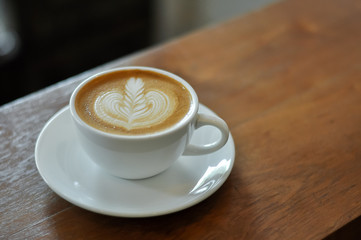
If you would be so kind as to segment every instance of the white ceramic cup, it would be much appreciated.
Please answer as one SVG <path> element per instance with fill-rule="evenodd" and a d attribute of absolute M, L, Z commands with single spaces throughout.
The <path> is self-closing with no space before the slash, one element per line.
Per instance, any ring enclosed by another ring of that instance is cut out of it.
<path fill-rule="evenodd" d="M 147 67 L 123 67 L 99 73 L 83 81 L 74 91 L 70 99 L 70 109 L 72 118 L 75 124 L 78 137 L 81 145 L 90 158 L 99 166 L 112 175 L 122 178 L 131 179 L 140 179 L 150 177 L 158 174 L 164 171 L 168 168 L 182 155 L 194 155 L 207 154 L 218 150 L 225 145 L 229 136 L 229 131 L 226 123 L 220 118 L 204 114 L 198 113 L 199 104 L 197 95 L 191 86 L 183 79 L 169 72 L 163 70 Z M 123 135 L 104 132 L 93 127 L 84 122 L 78 115 L 75 108 L 75 99 L 80 89 L 85 85 L 101 75 L 116 71 L 130 70 L 131 69 L 136 69 L 140 70 L 151 71 L 168 76 L 179 82 L 188 90 L 191 95 L 192 99 L 189 113 L 180 121 L 171 127 L 165 130 L 150 134 L 140 135 Z M 221 133 L 219 139 L 215 142 L 202 145 L 196 145 L 190 144 L 190 140 L 194 131 L 205 125 L 211 125 L 219 129 Z"/>

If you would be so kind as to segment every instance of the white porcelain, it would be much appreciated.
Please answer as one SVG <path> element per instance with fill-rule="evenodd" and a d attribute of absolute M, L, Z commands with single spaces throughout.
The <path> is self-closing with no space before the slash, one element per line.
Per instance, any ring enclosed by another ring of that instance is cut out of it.
<path fill-rule="evenodd" d="M 120 177 L 128 179 L 140 179 L 150 177 L 160 173 L 167 169 L 182 155 L 198 155 L 213 152 L 221 148 L 227 141 L 229 135 L 229 131 L 226 123 L 216 115 L 198 114 L 199 107 L 198 98 L 192 87 L 184 80 L 178 76 L 163 70 L 147 67 L 123 67 L 102 72 L 91 77 L 80 84 L 74 91 L 70 100 L 70 112 L 75 124 L 75 129 L 78 134 L 80 144 L 93 161 L 111 174 Z M 99 76 L 111 72 L 128 70 L 135 69 L 156 72 L 168 76 L 182 84 L 190 93 L 192 97 L 190 110 L 182 120 L 170 128 L 156 133 L 143 135 L 135 135 L 131 136 L 107 133 L 99 130 L 88 125 L 80 118 L 76 112 L 74 103 L 78 91 L 85 85 Z M 218 138 L 198 145 L 189 144 L 193 134 L 199 128 L 206 125 L 211 125 L 219 130 L 221 133 Z"/>
<path fill-rule="evenodd" d="M 75 128 L 72 122 L 69 108 L 66 107 L 53 116 L 44 127 L 37 140 L 35 151 L 35 160 L 39 173 L 51 189 L 66 200 L 78 206 L 91 211 L 107 215 L 126 217 L 146 217 L 167 214 L 184 209 L 196 204 L 210 196 L 226 181 L 233 167 L 235 154 L 234 144 L 231 134 L 226 144 L 221 149 L 209 154 L 194 156 L 182 156 L 167 170 L 153 177 L 140 180 L 128 180 L 112 176 L 96 165 L 83 151 L 75 135 Z M 211 140 L 218 139 L 220 134 L 216 129 L 206 126 L 195 133 L 191 143 L 202 144 Z M 216 115 L 207 108 L 200 104 L 200 112 L 214 116 Z"/>

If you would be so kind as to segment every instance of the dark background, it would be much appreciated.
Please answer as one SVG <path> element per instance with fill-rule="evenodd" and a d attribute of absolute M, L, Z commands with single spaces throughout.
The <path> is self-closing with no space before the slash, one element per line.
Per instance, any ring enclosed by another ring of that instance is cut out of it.
<path fill-rule="evenodd" d="M 29 0 L 0 0 L 0 82 L 1 86 L 0 101 L 0 106 L 3 104 L 87 70 L 155 44 L 166 41 L 172 38 L 207 25 L 216 23 L 257 9 L 277 0 L 224 0 L 220 1 L 212 0 Z M 6 54 L 13 42 L 17 46 L 14 51 Z M 11 41 L 9 32 L 14 34 L 15 41 Z"/>
<path fill-rule="evenodd" d="M 79 73 L 148 46 L 151 44 L 151 1 L 131 0 L 54 0 L 50 1 L 42 0 L 27 1 L 19 0 L 10 1 L 13 22 L 11 27 L 15 29 L 19 37 L 19 48 L 16 54 L 0 61 L 0 80 L 1 86 L 0 105 Z"/>

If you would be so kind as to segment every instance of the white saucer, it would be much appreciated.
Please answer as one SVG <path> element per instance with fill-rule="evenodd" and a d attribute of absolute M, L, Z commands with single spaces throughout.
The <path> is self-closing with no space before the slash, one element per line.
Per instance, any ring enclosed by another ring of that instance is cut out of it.
<path fill-rule="evenodd" d="M 92 162 L 85 154 L 78 144 L 74 131 L 69 109 L 66 107 L 53 116 L 44 127 L 38 138 L 35 149 L 35 160 L 39 173 L 51 189 L 66 200 L 78 206 L 91 211 L 107 215 L 125 217 L 146 217 L 166 214 L 178 211 L 194 205 L 205 199 L 215 192 L 225 182 L 231 171 L 234 163 L 235 153 L 234 143 L 231 135 L 226 145 L 221 149 L 211 154 L 196 156 L 182 156 L 166 171 L 151 178 L 140 180 L 125 180 L 109 175 Z M 218 130 L 207 126 L 201 128 L 195 132 L 192 142 L 197 143 L 209 142 L 218 137 Z M 216 115 L 203 105 L 200 105 L 200 112 Z"/>

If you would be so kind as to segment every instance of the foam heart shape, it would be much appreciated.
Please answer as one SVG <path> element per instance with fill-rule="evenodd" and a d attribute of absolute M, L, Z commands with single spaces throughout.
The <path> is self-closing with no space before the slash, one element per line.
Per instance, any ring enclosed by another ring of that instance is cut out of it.
<path fill-rule="evenodd" d="M 157 89 L 149 89 L 147 92 L 144 87 L 144 83 L 141 78 L 130 78 L 127 82 L 123 93 L 115 90 L 105 93 L 97 98 L 94 105 L 94 109 L 99 118 L 105 122 L 114 126 L 125 128 L 129 130 L 134 129 L 148 127 L 155 125 L 163 121 L 172 114 L 170 98 L 163 92 Z"/>

